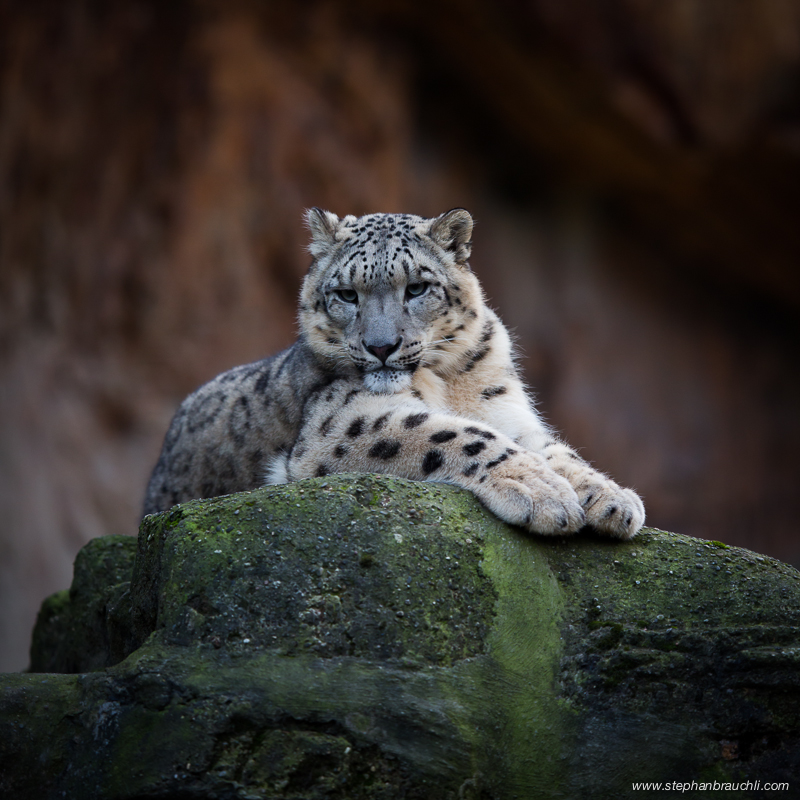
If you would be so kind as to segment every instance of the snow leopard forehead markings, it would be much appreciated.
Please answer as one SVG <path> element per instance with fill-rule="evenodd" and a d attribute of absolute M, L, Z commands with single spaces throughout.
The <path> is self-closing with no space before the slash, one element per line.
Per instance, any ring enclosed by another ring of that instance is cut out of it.
<path fill-rule="evenodd" d="M 420 262 L 421 259 L 436 264 L 438 259 L 430 242 L 423 239 L 424 224 L 430 221 L 414 215 L 402 214 L 372 214 L 361 218 L 347 217 L 343 225 L 343 239 L 339 252 L 334 256 L 328 278 L 324 281 L 326 289 L 341 285 L 368 289 L 381 284 L 396 287 L 412 281 L 436 276 L 438 271 Z"/>

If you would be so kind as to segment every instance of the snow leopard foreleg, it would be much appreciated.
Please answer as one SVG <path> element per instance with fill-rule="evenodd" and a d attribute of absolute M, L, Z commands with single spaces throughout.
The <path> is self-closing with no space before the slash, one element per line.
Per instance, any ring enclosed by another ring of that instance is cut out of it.
<path fill-rule="evenodd" d="M 431 411 L 422 403 L 412 399 L 392 400 L 353 388 L 339 403 L 319 402 L 310 414 L 286 463 L 286 476 L 288 480 L 352 471 L 383 473 L 416 480 L 442 481 L 460 486 L 473 492 L 483 504 L 503 520 L 539 534 L 563 534 L 575 532 L 583 526 L 585 517 L 577 496 L 568 481 L 551 470 L 543 458 L 520 447 L 504 435 L 470 419 Z"/>

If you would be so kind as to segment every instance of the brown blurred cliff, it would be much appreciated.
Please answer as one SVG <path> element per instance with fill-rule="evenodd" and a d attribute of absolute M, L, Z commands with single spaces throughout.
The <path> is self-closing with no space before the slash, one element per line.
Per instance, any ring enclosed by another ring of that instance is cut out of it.
<path fill-rule="evenodd" d="M 527 374 L 546 416 L 598 466 L 643 493 L 652 525 L 744 546 L 800 564 L 794 506 L 799 434 L 798 317 L 800 301 L 800 3 L 690 0 L 667 4 L 655 0 L 455 2 L 406 3 L 254 2 L 2 2 L 0 6 L 0 592 L 0 670 L 24 668 L 34 615 L 44 595 L 69 585 L 73 555 L 91 536 L 136 532 L 143 489 L 173 410 L 187 392 L 225 368 L 275 352 L 293 341 L 295 295 L 308 262 L 300 213 L 313 204 L 343 214 L 402 210 L 431 216 L 456 205 L 469 208 L 477 219 L 473 265 L 505 321 L 516 330 Z"/>

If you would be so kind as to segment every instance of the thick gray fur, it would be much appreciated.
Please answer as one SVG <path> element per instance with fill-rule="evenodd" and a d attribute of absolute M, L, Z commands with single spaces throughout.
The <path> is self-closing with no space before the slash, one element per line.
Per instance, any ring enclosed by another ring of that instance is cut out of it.
<path fill-rule="evenodd" d="M 143 511 L 145 515 L 160 512 L 186 500 L 212 497 L 264 486 L 266 464 L 281 453 L 289 450 L 297 437 L 305 404 L 322 388 L 330 384 L 334 376 L 321 366 L 302 338 L 293 345 L 277 355 L 229 370 L 198 389 L 182 402 L 166 434 L 161 454 L 148 484 Z M 279 380 L 285 373 L 293 376 L 291 381 Z"/>

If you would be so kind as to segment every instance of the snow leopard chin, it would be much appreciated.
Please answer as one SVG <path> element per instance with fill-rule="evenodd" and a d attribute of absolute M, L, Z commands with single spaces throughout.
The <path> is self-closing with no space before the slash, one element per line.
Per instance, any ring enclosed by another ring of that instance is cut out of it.
<path fill-rule="evenodd" d="M 412 383 L 412 374 L 407 371 L 396 370 L 384 368 L 367 373 L 364 377 L 364 385 L 367 390 L 376 394 L 394 394 L 410 388 Z"/>

